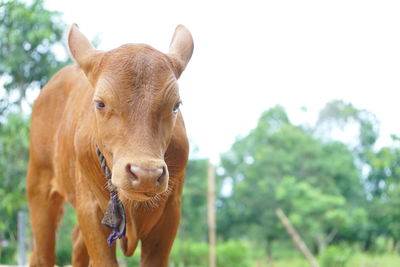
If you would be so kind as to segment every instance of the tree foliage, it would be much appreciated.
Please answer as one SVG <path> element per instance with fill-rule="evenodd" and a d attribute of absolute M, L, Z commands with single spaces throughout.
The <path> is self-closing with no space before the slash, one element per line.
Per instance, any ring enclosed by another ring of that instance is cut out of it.
<path fill-rule="evenodd" d="M 383 147 L 375 152 L 369 151 L 366 156 L 366 161 L 369 167 L 369 171 L 365 183 L 366 189 L 369 195 L 367 203 L 367 207 L 370 215 L 369 228 L 368 226 L 366 248 L 370 248 L 374 242 L 372 241 L 376 238 L 383 235 L 390 237 L 396 244 L 400 239 L 400 213 L 399 211 L 400 195 L 400 141 L 397 136 L 392 136 L 393 141 L 393 145 L 389 147 Z"/>
<path fill-rule="evenodd" d="M 66 64 L 66 60 L 59 60 L 55 51 L 57 46 L 64 49 L 61 44 L 61 37 L 65 27 L 59 12 L 46 10 L 43 4 L 43 0 L 35 0 L 28 2 L 18 0 L 12 1 L 0 0 L 0 142 L 0 197 L 1 201 L 0 210 L 0 240 L 6 240 L 10 243 L 9 247 L 0 247 L 1 263 L 15 263 L 15 256 L 17 228 L 17 211 L 26 209 L 26 168 L 28 160 L 29 136 L 29 114 L 22 113 L 21 104 L 26 99 L 28 90 L 37 90 L 44 85 L 54 72 Z"/>
<path fill-rule="evenodd" d="M 14 1 L 0 0 L 0 72 L 5 90 L 6 97 L 2 97 L 1 107 L 3 111 L 12 104 L 20 104 L 25 98 L 28 89 L 40 89 L 56 71 L 66 64 L 66 60 L 59 60 L 56 55 L 54 50 L 57 45 L 63 47 L 60 42 L 65 26 L 61 19 L 60 12 L 46 10 L 43 4 L 43 0 L 34 0 L 29 4 L 22 1 Z"/>
<path fill-rule="evenodd" d="M 219 233 L 225 238 L 231 238 L 235 236 L 249 236 L 266 244 L 267 251 L 272 241 L 281 239 L 286 235 L 274 213 L 279 206 L 285 209 L 296 226 L 302 229 L 309 244 L 317 250 L 322 249 L 334 235 L 349 227 L 352 222 L 349 218 L 355 215 L 364 220 L 366 211 L 355 206 L 365 201 L 365 196 L 360 178 L 360 172 L 355 163 L 354 155 L 345 144 L 332 140 L 324 141 L 316 137 L 309 131 L 300 126 L 292 125 L 283 107 L 277 106 L 262 114 L 256 128 L 251 131 L 248 135 L 238 140 L 229 152 L 222 156 L 222 166 L 226 173 L 220 178 L 233 184 L 231 195 L 222 198 L 223 205 L 219 208 Z"/>
<path fill-rule="evenodd" d="M 375 115 L 368 111 L 363 109 L 358 109 L 351 104 L 341 100 L 332 100 L 326 104 L 326 105 L 320 112 L 318 120 L 315 127 L 315 131 L 319 132 L 323 136 L 330 135 L 334 129 L 348 130 L 350 126 L 356 126 L 357 132 L 354 144 L 347 144 L 357 152 L 362 160 L 366 151 L 371 150 L 379 136 L 379 123 Z"/>
<path fill-rule="evenodd" d="M 0 240 L 8 240 L 10 244 L 9 248 L 0 248 L 0 253 L 4 259 L 10 260 L 13 256 L 17 238 L 17 211 L 27 209 L 26 198 L 26 192 L 25 187 L 26 181 L 25 177 L 28 158 L 29 138 L 29 120 L 26 116 L 19 114 L 9 114 L 4 124 L 0 124 L 0 198 L 1 202 L 0 209 Z"/>
<path fill-rule="evenodd" d="M 379 123 L 375 115 L 366 110 L 356 108 L 350 103 L 339 100 L 328 102 L 324 109 L 320 113 L 320 117 L 317 126 L 317 130 L 324 125 L 329 124 L 331 128 L 340 128 L 343 130 L 352 125 L 357 125 L 358 131 L 356 145 L 346 144 L 354 150 L 354 156 L 358 163 L 360 169 L 365 170 L 360 176 L 365 196 L 365 200 L 359 205 L 364 207 L 368 215 L 367 223 L 356 228 L 357 232 L 351 234 L 347 234 L 347 238 L 356 236 L 362 242 L 365 249 L 371 249 L 377 238 L 383 236 L 392 239 L 395 244 L 400 238 L 397 230 L 399 225 L 396 220 L 399 219 L 397 209 L 395 207 L 399 200 L 398 187 L 400 184 L 400 141 L 397 136 L 392 135 L 393 145 L 375 149 L 375 143 L 379 136 Z"/>

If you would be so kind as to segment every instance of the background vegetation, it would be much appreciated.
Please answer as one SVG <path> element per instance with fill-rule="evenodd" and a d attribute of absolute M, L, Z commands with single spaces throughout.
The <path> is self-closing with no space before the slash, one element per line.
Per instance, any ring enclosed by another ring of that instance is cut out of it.
<path fill-rule="evenodd" d="M 372 113 L 340 100 L 334 100 L 326 104 L 315 125 L 296 125 L 291 122 L 284 108 L 278 105 L 261 113 L 257 126 L 246 135 L 238 138 L 229 151 L 221 155 L 220 162 L 217 167 L 217 202 L 218 266 L 309 266 L 298 251 L 275 214 L 277 207 L 285 212 L 308 246 L 323 266 L 400 266 L 400 138 L 393 134 L 391 146 L 377 147 L 376 142 L 379 137 L 379 121 Z M 0 1 L 0 214 L 0 240 L 9 242 L 7 246 L 0 246 L 0 264 L 16 264 L 17 211 L 27 210 L 25 176 L 28 157 L 29 115 L 29 96 L 29 92 L 37 92 L 53 73 L 68 62 L 56 58 L 55 49 L 62 46 L 60 39 L 64 26 L 59 13 L 44 10 L 42 0 L 34 0 L 29 4 L 19 1 Z M 208 259 L 206 159 L 193 157 L 188 164 L 183 201 L 183 214 L 179 233 L 171 257 L 171 263 L 175 266 L 207 266 Z M 70 264 L 71 251 L 70 234 L 76 219 L 72 208 L 67 206 L 58 236 L 57 255 L 59 265 Z M 357 128 L 352 141 L 347 143 L 333 138 L 332 131 L 346 131 Z M 138 252 L 132 259 L 120 258 L 130 266 L 138 262 Z M 27 243 L 29 249 L 32 242 L 30 238 Z"/>

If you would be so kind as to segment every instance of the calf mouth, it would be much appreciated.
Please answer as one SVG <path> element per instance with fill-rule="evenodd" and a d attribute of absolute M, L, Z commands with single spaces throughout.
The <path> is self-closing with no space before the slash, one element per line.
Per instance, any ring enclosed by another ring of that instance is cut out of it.
<path fill-rule="evenodd" d="M 139 192 L 131 190 L 120 189 L 118 190 L 123 197 L 129 200 L 138 201 L 146 201 L 155 197 L 161 193 L 145 192 Z"/>

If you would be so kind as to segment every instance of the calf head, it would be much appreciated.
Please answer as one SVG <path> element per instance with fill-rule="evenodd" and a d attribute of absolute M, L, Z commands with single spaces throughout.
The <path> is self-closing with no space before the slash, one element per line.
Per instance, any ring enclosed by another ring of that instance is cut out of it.
<path fill-rule="evenodd" d="M 169 53 L 165 54 L 147 45 L 139 44 L 128 44 L 107 52 L 96 50 L 87 39 L 74 24 L 69 31 L 68 43 L 71 54 L 87 77 L 94 90 L 92 107 L 91 112 L 95 112 L 93 125 L 97 145 L 105 156 L 108 164 L 112 171 L 112 182 L 123 196 L 132 200 L 146 200 L 165 191 L 168 187 L 169 175 L 167 165 L 163 159 L 172 136 L 177 118 L 180 114 L 179 107 L 181 103 L 179 95 L 177 80 L 185 68 L 193 53 L 193 41 L 190 33 L 182 24 L 176 28 L 170 47 Z"/>

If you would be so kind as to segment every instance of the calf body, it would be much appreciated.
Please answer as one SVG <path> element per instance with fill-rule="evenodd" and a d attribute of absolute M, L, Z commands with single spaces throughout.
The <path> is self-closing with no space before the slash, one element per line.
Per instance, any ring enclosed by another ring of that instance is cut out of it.
<path fill-rule="evenodd" d="M 180 101 L 177 80 L 191 57 L 193 46 L 191 35 L 185 27 L 177 26 L 168 54 L 162 53 L 147 45 L 129 44 L 107 52 L 96 51 L 74 24 L 69 33 L 68 42 L 71 53 L 78 64 L 59 70 L 42 90 L 34 105 L 32 115 L 30 153 L 27 183 L 30 213 L 34 239 L 34 247 L 30 266 L 53 266 L 55 262 L 55 238 L 57 225 L 62 215 L 63 204 L 66 200 L 77 210 L 78 224 L 73 233 L 73 266 L 116 266 L 115 245 L 109 247 L 106 241 L 111 230 L 101 224 L 109 199 L 106 179 L 96 152 L 96 146 L 102 152 L 112 173 L 112 182 L 126 211 L 126 236 L 119 241 L 125 255 L 132 255 L 140 239 L 142 245 L 141 266 L 167 266 L 168 258 L 179 224 L 182 188 L 188 153 L 188 144 L 182 116 L 179 110 Z"/>

